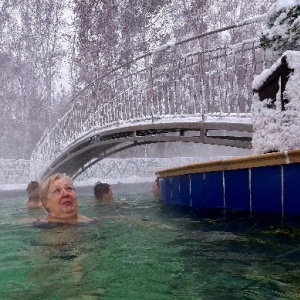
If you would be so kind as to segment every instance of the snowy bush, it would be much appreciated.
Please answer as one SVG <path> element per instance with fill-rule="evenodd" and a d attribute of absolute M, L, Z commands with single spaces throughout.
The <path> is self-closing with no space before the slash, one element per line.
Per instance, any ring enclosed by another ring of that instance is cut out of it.
<path fill-rule="evenodd" d="M 262 34 L 260 38 L 260 43 L 262 48 L 269 50 L 276 56 L 278 57 L 282 55 L 284 51 L 289 50 L 300 50 L 300 0 L 277 0 L 277 2 L 271 6 L 268 12 L 268 19 L 267 28 Z"/>
<path fill-rule="evenodd" d="M 252 108 L 252 113 L 254 132 L 252 143 L 254 154 L 259 154 L 276 151 L 285 151 L 293 149 L 300 148 L 300 91 L 299 87 L 300 81 L 300 51 L 287 51 L 283 54 L 286 58 L 288 68 L 292 70 L 289 76 L 283 95 L 286 102 L 284 111 L 282 109 L 280 79 L 279 77 L 279 88 L 277 93 L 275 102 L 271 99 L 260 100 L 258 92 L 254 93 Z M 254 91 L 259 91 L 269 77 L 281 64 L 281 57 L 270 69 L 266 69 L 259 75 L 255 77 L 252 87 Z"/>

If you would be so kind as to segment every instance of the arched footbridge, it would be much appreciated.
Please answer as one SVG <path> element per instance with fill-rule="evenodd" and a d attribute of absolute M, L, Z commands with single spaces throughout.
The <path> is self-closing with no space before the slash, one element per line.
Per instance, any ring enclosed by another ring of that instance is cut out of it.
<path fill-rule="evenodd" d="M 264 51 L 260 47 L 257 38 L 240 41 L 224 46 L 216 44 L 222 32 L 227 31 L 233 36 L 238 37 L 237 31 L 246 27 L 255 37 L 257 30 L 256 26 L 261 26 L 264 16 L 253 20 L 206 33 L 167 45 L 139 57 L 102 75 L 71 100 L 64 115 L 52 129 L 47 129 L 33 152 L 31 159 L 41 161 L 40 180 L 56 172 L 63 172 L 75 177 L 100 160 L 112 154 L 138 145 L 162 142 L 182 142 L 205 143 L 245 148 L 251 148 L 252 129 L 251 118 L 252 85 L 253 77 L 273 62 L 267 62 Z"/>
<path fill-rule="evenodd" d="M 88 168 L 100 160 L 113 154 L 138 145 L 161 142 L 184 142 L 205 143 L 238 147 L 243 148 L 251 148 L 252 125 L 248 123 L 209 122 L 204 122 L 188 120 L 183 120 L 170 123 L 147 123 L 118 128 L 103 130 L 98 133 L 97 132 L 91 133 L 70 145 L 55 159 L 51 163 L 42 174 L 42 178 L 57 172 L 63 172 L 75 177 Z"/>

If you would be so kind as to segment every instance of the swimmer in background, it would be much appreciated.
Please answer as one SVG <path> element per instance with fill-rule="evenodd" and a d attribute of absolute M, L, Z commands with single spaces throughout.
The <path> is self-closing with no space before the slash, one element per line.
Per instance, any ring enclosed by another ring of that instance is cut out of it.
<path fill-rule="evenodd" d="M 109 184 L 107 183 L 105 183 L 97 182 L 94 187 L 94 195 L 95 199 L 103 203 L 109 203 L 113 202 L 113 195 L 112 190 Z"/>
<path fill-rule="evenodd" d="M 26 189 L 28 196 L 27 208 L 33 209 L 36 208 L 42 208 L 43 206 L 43 205 L 40 199 L 40 185 L 38 181 L 31 181 L 28 185 Z"/>
<path fill-rule="evenodd" d="M 159 184 L 159 180 L 158 178 L 153 182 L 152 189 L 152 193 L 154 197 L 154 198 L 159 199 L 160 199 L 160 193 Z"/>
<path fill-rule="evenodd" d="M 42 183 L 41 194 L 40 194 L 43 205 L 47 211 L 48 215 L 41 218 L 36 222 L 41 223 L 56 223 L 69 224 L 84 223 L 92 221 L 92 219 L 82 215 L 78 215 L 78 210 L 77 195 L 71 178 L 65 174 L 58 173 L 51 176 Z"/>

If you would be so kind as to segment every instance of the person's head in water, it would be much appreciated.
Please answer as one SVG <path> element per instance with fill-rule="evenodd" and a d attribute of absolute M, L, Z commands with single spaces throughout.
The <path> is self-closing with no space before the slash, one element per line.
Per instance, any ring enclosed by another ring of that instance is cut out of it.
<path fill-rule="evenodd" d="M 30 181 L 26 189 L 28 196 L 27 208 L 39 208 L 44 206 L 40 200 L 40 185 L 38 181 Z"/>
<path fill-rule="evenodd" d="M 152 189 L 152 193 L 155 198 L 160 198 L 159 182 L 158 178 L 153 182 Z"/>
<path fill-rule="evenodd" d="M 100 201 L 107 202 L 113 201 L 113 194 L 110 185 L 107 183 L 105 183 L 97 182 L 94 187 L 94 195 L 95 199 Z"/>
<path fill-rule="evenodd" d="M 79 215 L 78 212 L 77 194 L 76 194 L 72 179 L 68 176 L 64 174 L 58 173 L 51 176 L 43 182 L 41 192 L 41 200 L 48 213 L 48 215 L 42 220 L 48 222 L 65 223 L 69 223 L 84 222 L 90 219 L 86 217 Z"/>

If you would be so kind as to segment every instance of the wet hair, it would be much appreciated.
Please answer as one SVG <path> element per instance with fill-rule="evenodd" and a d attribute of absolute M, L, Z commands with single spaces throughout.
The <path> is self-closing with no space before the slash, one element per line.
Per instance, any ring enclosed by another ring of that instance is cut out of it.
<path fill-rule="evenodd" d="M 39 202 L 40 198 L 40 185 L 38 181 L 30 181 L 30 182 L 27 187 L 26 190 L 28 194 L 28 197 L 29 201 Z"/>
<path fill-rule="evenodd" d="M 44 206 L 47 201 L 49 189 L 52 183 L 57 180 L 61 179 L 65 179 L 69 181 L 72 185 L 73 187 L 73 182 L 71 178 L 65 174 L 59 173 L 57 173 L 47 178 L 42 184 L 40 198 Z"/>
<path fill-rule="evenodd" d="M 30 182 L 27 187 L 26 190 L 28 193 L 32 192 L 39 188 L 39 182 L 37 181 L 30 181 Z"/>
<path fill-rule="evenodd" d="M 105 183 L 97 182 L 94 187 L 94 195 L 97 200 L 103 200 L 103 198 L 104 194 L 108 193 L 110 189 L 110 185 L 107 183 Z"/>

